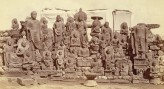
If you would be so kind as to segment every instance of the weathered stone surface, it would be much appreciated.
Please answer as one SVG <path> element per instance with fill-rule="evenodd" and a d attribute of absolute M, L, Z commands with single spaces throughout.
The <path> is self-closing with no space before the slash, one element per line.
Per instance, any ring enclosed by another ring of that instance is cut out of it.
<path fill-rule="evenodd" d="M 17 80 L 18 84 L 23 85 L 21 86 L 33 85 L 35 80 L 31 78 L 18 78 Z"/>

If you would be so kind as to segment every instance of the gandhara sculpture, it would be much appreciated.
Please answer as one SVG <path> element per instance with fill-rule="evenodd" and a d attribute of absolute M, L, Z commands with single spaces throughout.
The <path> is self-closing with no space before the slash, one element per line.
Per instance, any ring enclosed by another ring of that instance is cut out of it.
<path fill-rule="evenodd" d="M 76 22 L 78 22 L 79 19 L 83 21 L 86 21 L 87 19 L 87 14 L 81 10 L 83 9 L 81 8 L 80 7 L 79 12 L 77 12 L 74 16 Z"/>
<path fill-rule="evenodd" d="M 56 68 L 59 72 L 60 71 L 64 69 L 64 52 L 62 50 L 58 50 L 57 52 L 56 59 Z"/>
<path fill-rule="evenodd" d="M 32 54 L 30 50 L 27 50 L 24 54 L 24 56 L 22 64 L 22 68 L 26 70 L 26 75 L 33 75 L 35 73 L 31 70 L 34 68 L 35 61 L 32 56 Z"/>
<path fill-rule="evenodd" d="M 25 52 L 29 49 L 30 45 L 28 40 L 27 40 L 25 35 L 24 34 L 23 38 L 19 39 L 17 45 L 18 43 L 18 46 L 16 52 L 17 55 L 24 55 Z"/>
<path fill-rule="evenodd" d="M 27 33 L 26 22 L 24 21 L 20 21 L 21 25 L 21 26 L 19 34 L 21 34 L 21 36 L 26 35 L 26 37 L 27 37 Z M 27 38 L 27 39 L 28 39 L 29 38 Z"/>
<path fill-rule="evenodd" d="M 158 61 L 159 61 L 160 73 L 162 73 L 163 75 L 164 71 L 164 54 L 163 56 L 164 52 L 162 51 L 158 51 L 158 56 L 159 54 Z"/>
<path fill-rule="evenodd" d="M 159 65 L 159 63 L 153 62 L 151 67 L 150 68 L 150 74 L 151 80 L 150 78 L 150 83 L 156 84 L 160 84 L 161 82 L 160 78 L 161 76 Z"/>
<path fill-rule="evenodd" d="M 120 34 L 118 32 L 114 32 L 112 41 L 112 45 L 116 48 L 119 47 L 120 43 Z"/>
<path fill-rule="evenodd" d="M 95 20 L 93 21 L 90 35 L 92 36 L 99 37 L 100 33 L 99 35 L 100 31 L 101 23 L 102 22 L 98 21 L 104 18 L 97 16 L 93 16 L 95 17 L 91 17 L 91 19 Z"/>
<path fill-rule="evenodd" d="M 65 27 L 63 22 L 62 21 L 61 17 L 60 16 L 59 14 L 56 18 L 56 21 L 53 26 L 54 39 L 55 47 L 58 47 L 62 41 L 62 37 L 63 39 L 62 34 L 63 32 Z"/>
<path fill-rule="evenodd" d="M 65 26 L 66 26 L 66 33 L 70 36 L 72 31 L 76 28 L 76 26 L 74 22 L 74 18 L 72 17 L 68 17 L 67 20 L 67 22 Z"/>
<path fill-rule="evenodd" d="M 40 22 L 41 24 L 42 35 L 41 40 L 42 38 L 42 42 L 44 45 L 44 49 L 45 47 L 45 46 L 50 50 L 54 41 L 54 38 L 53 31 L 47 27 L 48 20 L 47 22 L 46 18 L 41 18 Z"/>
<path fill-rule="evenodd" d="M 144 59 L 145 58 L 145 54 L 147 50 L 146 51 L 146 47 L 147 43 L 146 45 L 147 39 L 147 31 L 148 29 L 144 23 L 140 23 L 136 25 L 136 26 L 132 28 L 134 33 L 134 39 L 135 37 L 134 44 L 133 50 L 135 50 L 132 52 L 135 52 L 133 53 L 137 55 L 136 58 L 143 58 Z"/>
<path fill-rule="evenodd" d="M 9 62 L 11 59 L 11 57 L 14 51 L 13 40 L 10 38 L 8 38 L 6 44 L 5 43 L 3 49 L 4 47 L 4 60 L 5 58 L 4 63 L 5 61 L 5 66 L 8 66 L 10 62 Z"/>
<path fill-rule="evenodd" d="M 91 71 L 95 72 L 93 73 L 98 73 L 99 75 L 103 75 L 104 73 L 104 69 L 102 65 L 102 61 L 98 55 L 97 56 L 92 58 L 91 69 Z"/>
<path fill-rule="evenodd" d="M 31 46 L 30 46 L 32 50 L 39 49 L 41 49 L 41 39 L 42 33 L 40 24 L 39 20 L 36 19 L 37 15 L 37 13 L 38 12 L 35 11 L 31 12 L 31 20 L 30 18 L 27 22 L 27 30 L 31 31 L 30 32 L 30 36 L 31 36 L 30 42 Z"/>
<path fill-rule="evenodd" d="M 14 76 L 18 77 L 22 76 L 24 77 L 18 79 L 18 83 L 22 85 L 26 85 L 33 84 L 35 79 L 39 84 L 47 83 L 46 81 L 56 80 L 65 81 L 76 81 L 76 79 L 83 79 L 87 78 L 89 80 L 83 85 L 90 86 L 96 86 L 96 82 L 94 80 L 102 82 L 107 82 L 107 81 L 120 83 L 131 83 L 129 82 L 138 83 L 147 83 L 160 84 L 164 75 L 164 62 L 163 58 L 164 54 L 162 49 L 163 47 L 163 41 L 160 36 L 152 33 L 150 29 L 159 27 L 159 24 L 146 24 L 140 23 L 133 27 L 128 30 L 127 22 L 120 23 L 120 32 L 113 31 L 109 26 L 109 22 L 102 23 L 99 21 L 103 18 L 99 16 L 93 16 L 90 18 L 94 20 L 91 29 L 91 40 L 88 39 L 87 30 L 89 30 L 86 23 L 87 21 L 87 14 L 80 9 L 75 15 L 74 17 L 68 17 L 67 21 L 65 26 L 60 15 L 57 15 L 56 20 L 53 26 L 53 29 L 49 29 L 47 25 L 48 23 L 47 18 L 42 17 L 39 22 L 36 18 L 37 14 L 35 11 L 31 13 L 31 17 L 26 19 L 25 21 L 21 21 L 22 28 L 17 30 L 10 30 L 3 33 L 0 36 L 4 36 L 5 39 L 0 40 L 0 42 L 4 44 L 0 46 L 3 50 L 3 54 L 4 58 L 3 62 L 4 74 L 10 74 L 7 76 Z M 14 29 L 18 29 L 18 24 L 14 23 L 13 25 Z M 91 82 L 95 84 L 87 83 L 91 81 Z M 13 74 L 17 74 L 17 76 Z"/>
<path fill-rule="evenodd" d="M 104 37 L 106 40 L 107 41 L 111 42 L 112 40 L 112 31 L 110 27 L 109 26 L 109 22 L 105 22 L 105 23 L 101 30 L 101 35 L 104 35 Z"/>
<path fill-rule="evenodd" d="M 81 33 L 80 34 L 81 42 L 88 42 L 87 30 L 87 26 L 86 22 L 87 18 L 86 13 L 82 11 L 81 7 L 79 11 L 79 12 L 75 14 L 75 21 L 77 30 Z"/>
<path fill-rule="evenodd" d="M 98 53 L 99 51 L 100 46 L 99 48 L 100 41 L 97 37 L 93 36 L 91 39 L 90 43 L 89 41 L 90 47 L 91 56 L 92 55 L 94 55 Z"/>
<path fill-rule="evenodd" d="M 123 40 L 124 38 L 125 42 L 127 42 L 127 37 L 128 39 L 127 35 L 128 37 L 128 26 L 126 22 L 123 22 L 120 27 L 121 28 L 120 33 Z"/>
<path fill-rule="evenodd" d="M 78 53 L 78 57 L 83 57 L 81 58 L 87 59 L 90 55 L 88 47 L 89 46 L 85 43 L 83 43 L 81 48 L 79 49 Z"/>
<path fill-rule="evenodd" d="M 70 45 L 70 49 L 72 52 L 73 50 L 76 55 L 77 55 L 78 52 L 80 47 L 81 47 L 81 42 L 80 35 L 79 31 L 75 30 L 73 31 L 72 31 Z"/>
<path fill-rule="evenodd" d="M 17 19 L 15 17 L 12 21 L 12 27 L 11 25 L 12 29 L 13 30 L 18 30 L 19 29 L 19 25 Z"/>
<path fill-rule="evenodd" d="M 43 65 L 42 68 L 44 70 L 53 70 L 54 66 L 53 64 L 53 60 L 51 56 L 51 53 L 48 49 L 47 47 L 43 53 L 42 64 Z"/>

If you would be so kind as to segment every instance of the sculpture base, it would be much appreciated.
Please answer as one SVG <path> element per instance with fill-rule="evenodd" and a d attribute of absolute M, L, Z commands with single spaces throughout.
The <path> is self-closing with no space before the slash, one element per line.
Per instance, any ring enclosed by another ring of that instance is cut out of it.
<path fill-rule="evenodd" d="M 159 78 L 152 78 L 154 79 L 150 79 L 150 83 L 153 84 L 160 84 L 161 83 L 161 79 Z"/>
<path fill-rule="evenodd" d="M 86 80 L 86 82 L 84 84 L 85 86 L 90 87 L 96 87 L 97 86 L 97 82 L 94 80 Z"/>
<path fill-rule="evenodd" d="M 32 85 L 34 85 L 35 80 L 31 78 L 18 78 L 17 81 L 17 83 L 23 86 Z"/>
<path fill-rule="evenodd" d="M 85 75 L 87 79 L 85 83 L 83 84 L 88 87 L 93 87 L 97 86 L 97 83 L 95 79 L 97 75 L 97 73 L 85 73 Z"/>

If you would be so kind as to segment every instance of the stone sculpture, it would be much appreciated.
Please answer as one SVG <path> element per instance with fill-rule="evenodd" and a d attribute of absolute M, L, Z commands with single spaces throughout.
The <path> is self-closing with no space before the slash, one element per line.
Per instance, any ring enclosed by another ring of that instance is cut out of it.
<path fill-rule="evenodd" d="M 155 62 L 153 62 L 152 65 L 152 67 L 150 67 L 150 74 L 151 80 L 150 78 L 150 83 L 156 84 L 160 84 L 161 82 L 160 78 L 161 76 L 160 69 L 159 71 L 160 67 L 159 69 L 159 64 Z"/>
<path fill-rule="evenodd" d="M 43 53 L 43 57 L 42 60 L 43 64 L 42 69 L 45 70 L 53 70 L 54 64 L 53 63 L 53 59 L 51 57 L 51 53 L 52 52 L 48 51 L 47 47 L 46 49 Z"/>
<path fill-rule="evenodd" d="M 108 43 L 108 41 L 111 42 L 112 40 L 112 31 L 110 27 L 109 26 L 109 22 L 105 22 L 105 23 L 101 30 L 101 34 L 104 35 L 105 38 Z"/>
<path fill-rule="evenodd" d="M 70 36 L 72 31 L 76 28 L 76 26 L 74 22 L 74 18 L 70 17 L 67 18 L 66 29 L 66 33 Z"/>
<path fill-rule="evenodd" d="M 27 30 L 31 31 L 30 32 L 31 40 L 30 38 L 31 49 L 33 50 L 37 49 L 41 49 L 41 39 L 42 33 L 40 24 L 39 20 L 36 19 L 37 15 L 37 13 L 38 12 L 35 11 L 31 12 L 31 20 L 30 18 L 27 22 Z"/>
<path fill-rule="evenodd" d="M 15 17 L 12 21 L 12 27 L 11 25 L 12 29 L 13 30 L 19 30 L 19 26 L 18 22 L 16 18 Z"/>
<path fill-rule="evenodd" d="M 164 55 L 163 51 L 159 51 L 158 53 L 159 57 L 158 58 L 160 70 L 160 73 L 163 74 L 164 72 Z"/>
<path fill-rule="evenodd" d="M 100 21 L 104 17 L 96 16 L 92 16 L 93 21 L 92 25 L 86 24 L 87 20 L 87 14 L 80 8 L 79 12 L 76 13 L 74 17 L 68 17 L 67 21 L 65 26 L 63 18 L 59 15 L 56 16 L 56 20 L 53 26 L 53 29 L 48 28 L 48 20 L 44 17 L 42 17 L 39 22 L 36 18 L 37 14 L 34 10 L 31 14 L 31 17 L 25 19 L 25 21 L 21 21 L 21 28 L 19 31 L 19 26 L 17 20 L 13 18 L 12 25 L 12 30 L 6 31 L 0 31 L 0 46 L 1 56 L 3 53 L 3 59 L 1 65 L 4 65 L 3 69 L 5 74 L 10 77 L 10 75 L 18 77 L 23 76 L 23 78 L 18 79 L 18 82 L 23 85 L 33 84 L 34 80 L 39 82 L 37 84 L 42 84 L 50 80 L 71 81 L 77 79 L 88 79 L 84 85 L 89 86 L 95 86 L 97 85 L 94 79 L 96 78 L 96 81 L 103 82 L 121 82 L 125 83 L 129 82 L 138 83 L 146 83 L 161 84 L 161 82 L 164 78 L 164 64 L 163 41 L 161 37 L 151 32 L 151 29 L 160 27 L 158 24 L 148 24 L 140 23 L 133 27 L 129 29 L 126 22 L 121 23 L 120 28 L 120 33 L 118 30 L 113 32 L 109 25 L 109 22 L 105 22 L 102 26 Z M 87 32 L 87 28 L 91 28 L 91 40 L 89 41 Z"/>
<path fill-rule="evenodd" d="M 58 16 L 57 14 L 56 21 L 53 26 L 54 39 L 55 47 L 57 47 L 61 44 L 62 40 L 63 36 L 62 38 L 62 34 L 65 28 L 64 23 L 63 23 L 61 18 L 59 14 Z"/>
<path fill-rule="evenodd" d="M 144 23 L 140 23 L 138 24 L 134 27 L 132 28 L 134 33 L 134 39 L 135 37 L 134 42 L 136 43 L 133 43 L 133 46 L 132 44 L 134 51 L 133 50 L 134 54 L 138 55 L 136 57 L 136 58 L 140 58 L 139 57 L 144 59 L 145 58 L 145 54 L 147 50 L 146 51 L 146 47 L 147 43 L 146 45 L 147 39 L 147 31 L 148 29 Z"/>
<path fill-rule="evenodd" d="M 7 42 L 3 47 L 4 49 L 4 57 L 5 61 L 4 59 L 5 65 L 6 66 L 8 66 L 10 62 L 12 54 L 14 53 L 14 48 L 13 41 L 10 37 L 9 39 L 8 37 Z"/>
<path fill-rule="evenodd" d="M 120 27 L 121 28 L 120 33 L 123 40 L 124 38 L 125 42 L 127 42 L 127 37 L 128 39 L 127 35 L 128 37 L 128 26 L 126 22 L 123 22 Z"/>
<path fill-rule="evenodd" d="M 81 42 L 88 42 L 87 29 L 87 23 L 86 25 L 87 16 L 85 12 L 83 12 L 81 8 L 80 8 L 79 12 L 75 14 L 75 21 L 77 30 L 80 32 L 80 37 L 81 35 L 80 39 L 81 37 Z"/>
<path fill-rule="evenodd" d="M 77 21 L 78 23 L 79 20 L 84 21 L 88 20 L 87 19 L 87 14 L 81 10 L 83 9 L 81 7 L 79 10 L 79 12 L 78 12 L 74 15 L 75 21 Z"/>
<path fill-rule="evenodd" d="M 93 59 L 91 65 L 91 70 L 95 73 L 99 73 L 97 74 L 103 75 L 104 73 L 103 72 L 104 70 L 102 66 L 102 62 L 101 59 L 98 58 L 98 56 L 96 57 L 91 58 Z"/>
<path fill-rule="evenodd" d="M 98 21 L 104 18 L 98 16 L 92 17 L 90 18 L 94 20 L 92 24 L 92 27 L 90 35 L 93 36 L 99 37 L 100 33 L 99 35 L 100 31 L 101 23 L 102 22 Z"/>
<path fill-rule="evenodd" d="M 49 22 L 45 18 L 41 18 L 40 23 L 41 23 L 42 37 L 41 37 L 44 46 L 46 46 L 50 50 L 52 48 L 52 45 L 54 41 L 54 35 L 53 35 L 53 31 L 47 27 L 47 23 Z M 45 47 L 44 48 L 45 48 Z"/>
<path fill-rule="evenodd" d="M 25 52 L 29 49 L 30 45 L 29 41 L 26 39 L 26 36 L 23 36 L 23 38 L 19 39 L 17 45 L 18 43 L 18 46 L 16 52 L 17 55 L 24 55 Z"/>
<path fill-rule="evenodd" d="M 90 51 L 92 55 L 97 54 L 99 51 L 100 46 L 99 48 L 100 40 L 96 37 L 95 36 L 91 38 L 90 45 Z"/>
<path fill-rule="evenodd" d="M 78 53 L 78 57 L 81 57 L 85 59 L 90 56 L 89 50 L 87 44 L 85 42 L 83 45 L 82 43 L 82 47 L 79 49 Z"/>
<path fill-rule="evenodd" d="M 57 52 L 56 59 L 56 67 L 58 71 L 60 71 L 64 69 L 64 52 L 62 50 L 58 50 Z"/>
<path fill-rule="evenodd" d="M 78 31 L 74 30 L 75 31 L 72 31 L 70 45 L 70 49 L 72 52 L 73 50 L 76 55 L 77 55 L 78 52 L 80 47 L 81 47 L 81 44 L 80 35 Z"/>
<path fill-rule="evenodd" d="M 119 48 L 120 42 L 119 33 L 116 32 L 113 34 L 112 45 L 117 48 L 118 46 Z"/>

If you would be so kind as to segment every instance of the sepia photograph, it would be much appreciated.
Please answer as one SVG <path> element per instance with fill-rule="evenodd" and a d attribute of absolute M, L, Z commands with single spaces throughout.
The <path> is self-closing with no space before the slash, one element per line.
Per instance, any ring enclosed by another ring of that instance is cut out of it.
<path fill-rule="evenodd" d="M 163 0 L 0 0 L 0 78 L 0 89 L 164 89 L 164 21 Z"/>

